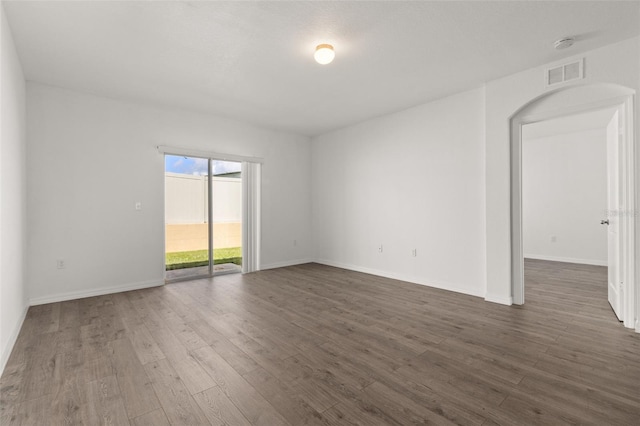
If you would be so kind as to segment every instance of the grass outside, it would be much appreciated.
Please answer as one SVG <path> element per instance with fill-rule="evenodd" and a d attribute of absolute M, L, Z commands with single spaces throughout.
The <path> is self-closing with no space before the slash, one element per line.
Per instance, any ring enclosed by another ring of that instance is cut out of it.
<path fill-rule="evenodd" d="M 171 270 L 188 268 L 208 265 L 208 250 L 197 250 L 193 251 L 166 253 L 166 270 Z M 241 247 L 235 247 L 231 248 L 224 248 L 214 249 L 213 252 L 214 264 L 232 263 L 238 265 L 242 265 L 242 252 Z"/>

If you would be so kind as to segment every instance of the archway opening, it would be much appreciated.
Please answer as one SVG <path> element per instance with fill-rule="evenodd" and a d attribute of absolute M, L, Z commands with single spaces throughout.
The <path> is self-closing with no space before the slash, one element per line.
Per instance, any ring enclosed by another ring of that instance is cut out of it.
<path fill-rule="evenodd" d="M 525 294 L 523 232 L 523 182 L 522 178 L 523 166 L 522 158 L 523 148 L 523 126 L 600 109 L 611 108 L 617 109 L 620 120 L 620 160 L 619 165 L 620 201 L 618 207 L 609 213 L 619 220 L 620 238 L 619 278 L 618 283 L 621 300 L 621 319 L 627 327 L 634 327 L 637 310 L 636 295 L 638 291 L 635 272 L 637 263 L 635 230 L 638 219 L 635 214 L 636 198 L 636 166 L 634 100 L 635 91 L 621 86 L 605 84 L 577 85 L 550 92 L 527 103 L 511 117 L 511 249 L 512 295 L 514 304 L 525 304 Z"/>

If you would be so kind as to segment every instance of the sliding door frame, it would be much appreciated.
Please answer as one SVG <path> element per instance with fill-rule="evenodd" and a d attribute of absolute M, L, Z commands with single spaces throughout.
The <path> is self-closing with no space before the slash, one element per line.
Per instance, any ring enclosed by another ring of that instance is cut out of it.
<path fill-rule="evenodd" d="M 164 281 L 169 283 L 204 278 L 210 278 L 214 276 L 213 233 L 213 186 L 212 161 L 228 161 L 241 163 L 242 177 L 242 273 L 248 273 L 260 270 L 260 247 L 261 221 L 260 217 L 261 205 L 261 166 L 264 159 L 257 157 L 251 157 L 228 154 L 223 154 L 193 149 L 164 146 L 158 146 L 157 148 L 164 158 L 168 155 L 181 156 L 206 159 L 208 163 L 208 177 L 207 181 L 208 201 L 208 212 L 207 216 L 208 224 L 209 270 L 208 274 L 173 279 L 169 281 Z M 164 266 L 164 273 L 166 278 L 166 260 Z"/>
<path fill-rule="evenodd" d="M 207 178 L 207 210 L 208 232 L 208 246 L 209 268 L 209 272 L 208 277 L 212 277 L 214 272 L 214 255 L 213 251 L 214 245 L 213 237 L 214 239 L 213 230 L 213 192 L 212 159 L 207 157 L 207 169 L 208 173 Z"/>

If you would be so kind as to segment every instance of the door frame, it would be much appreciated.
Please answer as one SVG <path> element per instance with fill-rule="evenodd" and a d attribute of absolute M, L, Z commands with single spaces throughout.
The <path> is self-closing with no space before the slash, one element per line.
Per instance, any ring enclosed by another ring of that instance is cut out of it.
<path fill-rule="evenodd" d="M 188 155 L 172 152 L 163 152 L 163 165 L 166 165 L 166 156 L 176 156 L 199 159 L 207 161 L 206 191 L 207 197 L 207 234 L 208 242 L 207 246 L 208 254 L 208 273 L 203 273 L 168 279 L 167 280 L 166 259 L 166 217 L 167 213 L 166 205 L 166 167 L 163 172 L 164 179 L 163 204 L 163 235 L 164 246 L 163 251 L 163 271 L 164 283 L 168 284 L 204 278 L 209 278 L 213 277 L 213 238 L 212 215 L 212 178 L 211 159 L 200 155 Z"/>
<path fill-rule="evenodd" d="M 622 193 L 620 217 L 621 226 L 620 269 L 624 305 L 623 322 L 625 327 L 634 328 L 640 333 L 640 324 L 636 324 L 637 312 L 636 295 L 640 295 L 640 290 L 636 281 L 635 226 L 637 201 L 635 192 L 636 168 L 634 94 L 629 94 L 595 102 L 527 115 L 519 112 L 510 119 L 510 129 L 511 169 L 510 173 L 511 193 L 511 258 L 512 296 L 514 304 L 524 304 L 524 260 L 522 224 L 522 127 L 527 124 L 610 107 L 619 107 L 620 113 L 624 120 L 621 169 L 621 177 Z"/>

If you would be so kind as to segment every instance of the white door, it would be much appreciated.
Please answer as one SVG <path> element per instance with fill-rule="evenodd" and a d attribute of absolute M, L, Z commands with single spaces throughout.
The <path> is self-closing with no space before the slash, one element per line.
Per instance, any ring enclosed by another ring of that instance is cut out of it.
<path fill-rule="evenodd" d="M 607 174 L 608 184 L 607 219 L 601 222 L 608 227 L 608 300 L 612 308 L 619 320 L 623 319 L 623 301 L 622 289 L 620 278 L 621 271 L 620 264 L 620 231 L 619 208 L 620 194 L 620 171 L 619 154 L 620 150 L 619 131 L 619 121 L 618 112 L 616 112 L 607 126 Z"/>

